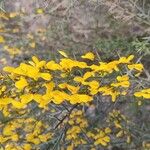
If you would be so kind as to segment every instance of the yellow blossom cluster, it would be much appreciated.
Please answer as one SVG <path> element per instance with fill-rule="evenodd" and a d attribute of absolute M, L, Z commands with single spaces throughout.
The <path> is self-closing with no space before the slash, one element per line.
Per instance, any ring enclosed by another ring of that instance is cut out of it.
<path fill-rule="evenodd" d="M 4 43 L 5 41 L 4 37 L 2 36 L 0 36 L 0 43 Z"/>
<path fill-rule="evenodd" d="M 69 127 L 66 133 L 66 140 L 72 142 L 68 145 L 67 150 L 74 150 L 72 149 L 79 147 L 77 146 L 89 144 L 89 140 L 91 141 L 90 145 L 91 147 L 96 146 L 106 146 L 110 143 L 110 139 L 109 134 L 111 133 L 111 129 L 109 127 L 102 129 L 97 128 L 95 127 L 90 129 L 89 126 L 87 119 L 86 120 L 83 111 L 79 110 L 74 110 L 70 115 L 68 122 L 69 126 Z"/>
<path fill-rule="evenodd" d="M 6 45 L 4 46 L 4 50 L 8 52 L 11 58 L 12 58 L 17 54 L 21 54 L 21 50 L 15 47 L 10 47 Z"/>
<path fill-rule="evenodd" d="M 66 140 L 70 141 L 71 143 L 71 145 L 68 145 L 68 146 L 67 150 L 73 149 L 73 148 L 78 146 L 79 145 L 88 143 L 87 142 L 87 141 L 81 137 L 82 132 L 84 132 L 85 128 L 88 127 L 88 123 L 86 119 L 84 118 L 83 113 L 81 110 L 74 110 L 70 115 L 68 122 L 69 126 L 70 126 L 66 133 Z"/>
<path fill-rule="evenodd" d="M 148 141 L 143 141 L 142 146 L 144 150 L 149 150 L 150 148 L 150 142 Z"/>
<path fill-rule="evenodd" d="M 138 92 L 136 92 L 135 91 L 134 96 L 139 97 L 145 98 L 146 99 L 150 99 L 150 88 L 148 89 L 144 89 Z"/>
<path fill-rule="evenodd" d="M 128 130 L 127 128 L 127 124 L 129 123 L 128 119 L 123 115 L 121 113 L 119 110 L 113 110 L 113 111 L 109 113 L 109 116 L 107 122 L 111 125 L 113 125 L 116 129 L 116 137 L 119 138 L 126 137 L 126 142 L 129 143 L 131 142 L 131 134 Z"/>
<path fill-rule="evenodd" d="M 119 76 L 115 79 L 117 79 L 117 83 L 112 83 L 111 86 L 116 87 L 121 87 L 119 86 L 127 88 L 130 86 L 129 77 L 126 75 L 123 76 Z"/>
<path fill-rule="evenodd" d="M 4 71 L 8 73 L 9 78 L 13 81 L 12 86 L 14 82 L 14 88 L 18 91 L 23 92 L 22 95 L 16 96 L 15 98 L 10 96 L 8 97 L 0 97 L 0 104 L 4 105 L 12 104 L 14 107 L 19 108 L 26 107 L 27 104 L 33 100 L 40 104 L 38 105 L 43 108 L 47 106 L 49 102 L 53 102 L 56 104 L 60 104 L 66 100 L 70 102 L 71 104 L 84 103 L 90 102 L 97 93 L 102 93 L 102 95 L 110 95 L 114 102 L 119 95 L 126 95 L 126 89 L 130 87 L 130 83 L 128 75 L 118 76 L 116 78 L 117 82 L 101 85 L 101 81 L 103 80 L 103 77 L 116 71 L 118 72 L 120 65 L 132 64 L 131 61 L 134 57 L 132 55 L 127 58 L 123 57 L 118 60 L 107 63 L 101 62 L 97 65 L 96 64 L 92 65 L 88 65 L 86 62 L 69 59 L 68 56 L 61 51 L 61 53 L 66 58 L 62 58 L 59 62 L 51 61 L 47 62 L 45 61 L 41 61 L 33 55 L 31 62 L 30 60 L 28 64 L 22 62 L 17 68 L 11 67 L 4 67 Z M 94 54 L 90 52 L 90 54 L 88 53 L 82 58 L 85 59 L 93 60 Z M 75 75 L 74 71 L 81 72 L 81 76 Z M 120 86 L 121 87 L 125 88 L 124 90 L 120 90 Z M 43 90 L 42 94 L 39 92 L 42 88 Z M 34 89 L 38 92 L 33 93 Z M 55 83 L 59 80 L 59 84 Z M 2 91 L 5 89 L 3 85 Z M 103 73 L 103 76 L 100 75 Z"/>
<path fill-rule="evenodd" d="M 2 24 L 0 24 L 0 34 L 3 34 L 1 35 L 0 36 L 0 44 L 2 44 L 3 48 L 4 51 L 8 54 L 11 59 L 15 57 L 17 55 L 18 55 L 22 54 L 21 47 L 20 47 L 16 45 L 15 46 L 13 41 L 13 46 L 12 45 L 9 39 L 11 38 L 9 37 L 14 38 L 14 34 L 16 34 L 20 32 L 20 25 L 13 25 L 13 29 L 12 30 L 12 26 L 8 27 L 8 24 L 10 24 L 10 22 L 14 22 L 17 18 L 22 16 L 23 15 L 22 13 L 14 12 L 9 12 L 11 13 L 5 12 L 0 12 L 0 22 L 1 20 Z M 5 34 L 10 34 L 11 33 L 10 37 Z M 11 40 L 14 41 L 16 39 Z"/>
<path fill-rule="evenodd" d="M 94 144 L 95 146 L 99 145 L 106 146 L 110 143 L 110 139 L 109 134 L 111 133 L 111 129 L 107 127 L 108 128 L 103 129 L 99 129 L 95 128 L 94 130 L 96 131 L 92 131 L 91 133 L 91 131 L 87 133 L 87 136 L 92 139 L 94 140 Z"/>
<path fill-rule="evenodd" d="M 52 138 L 52 133 L 45 132 L 48 126 L 43 124 L 41 121 L 33 120 L 28 116 L 26 119 L 14 117 L 18 114 L 22 116 L 29 113 L 36 106 L 41 114 L 46 111 L 50 113 L 55 105 L 55 111 L 63 111 L 61 112 L 54 112 L 48 116 L 54 119 L 51 123 L 54 125 L 56 120 L 64 123 L 62 117 L 64 113 L 63 109 L 65 108 L 69 115 L 66 115 L 65 119 L 69 119 L 65 123 L 67 124 L 66 128 L 65 139 L 67 150 L 72 150 L 79 146 L 88 144 L 93 146 L 90 147 L 105 146 L 109 145 L 111 136 L 112 126 L 116 128 L 116 137 L 126 136 L 128 144 L 130 141 L 130 133 L 124 128 L 123 123 L 125 124 L 128 122 L 124 116 L 120 112 L 115 110 L 111 113 L 109 115 L 108 123 L 111 127 L 89 127 L 88 121 L 84 115 L 85 111 L 77 110 L 72 111 L 71 107 L 79 106 L 84 108 L 94 101 L 97 95 L 104 96 L 107 98 L 111 98 L 112 102 L 116 102 L 122 97 L 128 96 L 128 93 L 134 95 L 137 98 L 141 97 L 144 98 L 149 99 L 150 92 L 148 88 L 140 90 L 138 93 L 135 88 L 131 93 L 127 92 L 131 86 L 134 86 L 131 81 L 132 77 L 135 77 L 133 73 L 141 73 L 144 65 L 133 63 L 133 55 L 126 57 L 121 57 L 117 60 L 109 62 L 100 62 L 99 63 L 93 52 L 89 52 L 83 55 L 77 60 L 70 58 L 64 51 L 59 51 L 62 58 L 56 61 L 52 60 L 48 61 L 38 59 L 37 57 L 33 56 L 31 61 L 23 63 L 16 67 L 12 67 L 8 66 L 3 68 L 3 72 L 0 76 L 0 111 L 4 119 L 8 119 L 16 118 L 12 121 L 8 121 L 5 125 L 3 120 L 1 125 L 2 131 L 0 139 L 1 145 L 4 145 L 6 150 L 12 149 L 12 147 L 18 147 L 15 149 L 32 149 L 31 146 L 34 145 L 36 146 L 47 141 Z M 26 142 L 23 143 L 19 142 L 22 140 Z M 131 72 L 132 76 L 129 76 Z M 57 129 L 61 131 L 61 128 Z"/>
<path fill-rule="evenodd" d="M 38 144 L 48 141 L 50 138 L 51 140 L 52 134 L 49 132 L 45 133 L 42 131 L 46 131 L 47 125 L 42 123 L 42 121 L 39 121 L 33 118 L 27 117 L 29 118 L 14 118 L 14 120 L 11 120 L 5 124 L 0 124 L 2 131 L 0 134 L 0 144 L 4 146 L 6 150 L 28 150 L 35 149 Z"/>

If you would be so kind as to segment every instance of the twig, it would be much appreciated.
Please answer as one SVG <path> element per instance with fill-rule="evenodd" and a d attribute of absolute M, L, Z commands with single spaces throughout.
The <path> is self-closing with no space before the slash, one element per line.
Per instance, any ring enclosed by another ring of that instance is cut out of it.
<path fill-rule="evenodd" d="M 65 119 L 69 117 L 71 113 L 78 105 L 77 103 L 76 105 L 71 108 L 68 114 L 65 115 L 62 119 L 63 120 L 59 120 L 61 121 L 56 125 L 54 129 L 57 129 L 60 124 L 62 124 Z"/>

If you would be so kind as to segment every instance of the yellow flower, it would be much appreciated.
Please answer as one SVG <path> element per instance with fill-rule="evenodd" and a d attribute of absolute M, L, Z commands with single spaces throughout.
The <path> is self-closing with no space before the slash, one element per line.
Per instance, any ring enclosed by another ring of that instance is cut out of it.
<path fill-rule="evenodd" d="M 20 29 L 19 31 L 19 28 L 15 28 L 11 31 L 14 33 L 19 33 Z"/>
<path fill-rule="evenodd" d="M 67 70 L 71 71 L 72 68 L 75 67 L 75 62 L 73 60 L 66 58 L 62 59 L 61 58 L 60 64 L 63 70 Z"/>
<path fill-rule="evenodd" d="M 89 78 L 94 76 L 94 72 L 86 72 L 83 76 L 84 81 L 85 80 Z"/>
<path fill-rule="evenodd" d="M 8 16 L 5 12 L 4 14 L 1 10 L 0 17 L 1 18 L 2 18 L 6 20 L 9 20 Z"/>
<path fill-rule="evenodd" d="M 119 62 L 117 61 L 113 61 L 108 63 L 103 62 L 99 62 L 99 65 L 91 65 L 90 68 L 95 72 L 97 72 L 102 73 L 100 72 L 112 73 L 115 69 L 115 71 L 119 71 L 118 66 Z"/>
<path fill-rule="evenodd" d="M 68 97 L 69 102 L 72 104 L 82 103 L 86 103 L 92 100 L 93 98 L 90 96 L 83 94 L 73 94 L 75 95 L 70 95 L 72 96 Z"/>
<path fill-rule="evenodd" d="M 18 89 L 22 90 L 23 89 L 27 86 L 28 86 L 28 83 L 24 77 L 21 77 L 20 80 L 15 83 L 15 85 Z"/>
<path fill-rule="evenodd" d="M 84 62 L 81 62 L 74 60 L 66 58 L 62 59 L 61 58 L 60 64 L 62 68 L 62 70 L 69 71 L 71 71 L 73 67 L 86 68 L 87 66 L 88 65 Z"/>
<path fill-rule="evenodd" d="M 116 134 L 116 138 L 117 137 L 119 138 L 123 136 L 123 130 L 121 130 Z"/>
<path fill-rule="evenodd" d="M 127 136 L 127 143 L 131 143 L 131 136 Z"/>
<path fill-rule="evenodd" d="M 31 150 L 32 148 L 33 147 L 29 144 L 24 144 L 23 147 L 24 150 Z"/>
<path fill-rule="evenodd" d="M 39 135 L 38 138 L 39 138 L 41 142 L 48 142 L 46 141 L 52 137 L 52 134 L 50 133 L 46 133 L 48 134 Z"/>
<path fill-rule="evenodd" d="M 113 91 L 113 89 L 106 86 L 102 87 L 101 87 L 97 90 L 100 92 L 102 92 L 102 95 L 110 95 L 112 97 L 112 101 L 115 102 L 117 97 L 120 93 L 116 91 Z"/>
<path fill-rule="evenodd" d="M 72 143 L 71 145 L 67 146 L 67 150 L 74 150 L 74 147 Z"/>
<path fill-rule="evenodd" d="M 3 36 L 0 36 L 0 43 L 5 43 L 5 38 L 4 40 Z"/>
<path fill-rule="evenodd" d="M 106 134 L 111 133 L 111 129 L 108 127 L 106 128 L 104 129 L 106 130 L 104 130 Z"/>
<path fill-rule="evenodd" d="M 16 142 L 17 141 L 19 140 L 19 136 L 16 134 L 12 134 L 11 137 L 12 141 Z"/>
<path fill-rule="evenodd" d="M 72 126 L 72 128 L 68 129 L 66 135 L 67 133 L 66 139 L 69 140 L 73 139 L 77 139 L 78 135 L 81 131 L 81 128 L 78 126 Z"/>
<path fill-rule="evenodd" d="M 46 67 L 47 69 L 55 71 L 56 70 L 61 70 L 62 69 L 61 66 L 53 61 L 49 61 L 46 65 Z"/>
<path fill-rule="evenodd" d="M 130 86 L 130 82 L 128 81 L 129 79 L 130 78 L 126 75 L 122 76 L 117 76 L 117 80 L 118 82 L 116 83 L 112 83 L 111 86 L 116 87 L 122 86 L 123 87 L 128 88 Z"/>
<path fill-rule="evenodd" d="M 98 129 L 98 133 L 93 137 L 95 140 L 94 145 L 98 145 L 107 146 L 110 141 L 110 137 L 103 131 L 101 130 L 99 131 Z"/>
<path fill-rule="evenodd" d="M 11 73 L 15 70 L 15 68 L 7 66 L 3 68 L 3 71 Z"/>
<path fill-rule="evenodd" d="M 56 104 L 60 104 L 61 103 L 65 100 L 68 99 L 68 94 L 64 93 L 66 92 L 60 92 L 62 91 L 54 90 L 56 91 L 52 91 L 52 93 L 51 93 L 53 97 L 52 101 Z"/>
<path fill-rule="evenodd" d="M 66 83 L 61 83 L 63 84 L 59 84 L 58 86 L 63 89 L 67 88 L 72 94 L 73 94 L 77 93 L 80 88 L 81 87 L 77 86 L 70 85 Z"/>
<path fill-rule="evenodd" d="M 67 122 L 71 125 L 75 124 L 73 120 L 70 120 Z"/>
<path fill-rule="evenodd" d="M 10 139 L 10 137 L 5 137 L 2 135 L 0 135 L 0 139 L 1 143 L 3 143 Z"/>
<path fill-rule="evenodd" d="M 21 103 L 26 104 L 33 100 L 33 94 L 25 94 L 20 96 L 21 102 Z"/>
<path fill-rule="evenodd" d="M 130 64 L 132 65 L 128 65 L 128 67 L 130 70 L 134 69 L 140 72 L 142 71 L 144 67 L 143 66 L 142 64 Z"/>
<path fill-rule="evenodd" d="M 33 61 L 32 63 L 32 61 L 28 62 L 32 65 L 24 64 L 25 63 L 21 63 L 19 67 L 15 68 L 11 67 L 5 67 L 3 70 L 7 72 L 15 74 L 20 75 L 26 76 L 35 79 L 33 80 L 38 80 L 39 77 L 40 79 L 40 77 L 46 80 L 51 80 L 52 76 L 48 73 L 43 73 L 39 71 L 41 70 L 38 70 L 44 66 L 46 62 L 44 61 L 39 61 L 36 57 L 32 57 Z"/>
<path fill-rule="evenodd" d="M 44 13 L 43 9 L 39 8 L 36 10 L 37 15 L 38 14 L 43 14 Z"/>
<path fill-rule="evenodd" d="M 138 92 L 135 92 L 134 95 L 136 97 L 142 97 L 146 99 L 150 99 L 150 89 L 144 89 Z"/>
<path fill-rule="evenodd" d="M 26 106 L 25 104 L 15 100 L 12 100 L 11 103 L 15 108 L 22 109 Z"/>
<path fill-rule="evenodd" d="M 67 58 L 68 58 L 68 55 L 63 51 L 58 51 L 61 55 Z"/>
<path fill-rule="evenodd" d="M 55 86 L 54 82 L 50 82 L 43 85 L 46 87 L 46 94 L 48 94 L 53 90 Z"/>
<path fill-rule="evenodd" d="M 34 37 L 33 35 L 29 33 L 28 35 L 27 33 L 27 38 L 32 39 L 33 41 Z"/>
<path fill-rule="evenodd" d="M 37 57 L 33 56 L 32 59 L 32 61 L 29 61 L 30 64 L 38 69 L 42 68 L 46 65 L 46 61 L 39 61 L 39 59 Z"/>
<path fill-rule="evenodd" d="M 89 52 L 84 55 L 80 57 L 87 59 L 88 59 L 93 61 L 95 57 L 93 53 Z"/>
<path fill-rule="evenodd" d="M 11 12 L 10 14 L 9 12 L 9 17 L 12 18 L 16 17 L 16 15 L 17 17 L 19 13 L 15 12 Z"/>
<path fill-rule="evenodd" d="M 146 93 L 150 93 L 150 88 L 146 89 L 143 89 L 142 92 Z"/>
<path fill-rule="evenodd" d="M 0 98 L 0 105 L 6 105 L 11 103 L 13 99 L 11 98 Z"/>
<path fill-rule="evenodd" d="M 34 139 L 34 138 L 33 134 L 30 133 L 26 135 L 26 140 L 30 142 Z"/>
<path fill-rule="evenodd" d="M 148 141 L 143 141 L 142 145 L 143 147 L 144 148 L 146 149 L 144 150 L 149 150 L 150 146 L 150 142 Z"/>
<path fill-rule="evenodd" d="M 142 97 L 143 93 L 141 92 L 136 92 L 135 91 L 134 96 L 138 97 Z"/>
<path fill-rule="evenodd" d="M 123 75 L 125 76 L 117 76 L 117 81 L 122 82 L 120 81 L 125 81 L 129 80 L 129 79 L 128 75 Z"/>
<path fill-rule="evenodd" d="M 0 43 L 5 43 L 5 40 L 3 36 L 0 36 Z"/>
<path fill-rule="evenodd" d="M 36 145 L 40 144 L 41 142 L 39 138 L 35 138 L 30 141 Z"/>
<path fill-rule="evenodd" d="M 91 89 L 98 89 L 99 87 L 99 82 L 95 80 L 92 81 L 88 82 L 87 81 L 87 85 L 89 85 Z"/>
<path fill-rule="evenodd" d="M 127 92 L 126 91 L 122 91 L 121 94 L 121 95 L 125 95 L 123 96 L 127 95 Z"/>
<path fill-rule="evenodd" d="M 48 81 L 52 79 L 52 76 L 48 73 L 39 73 L 39 76 L 37 77 L 40 77 Z"/>
<path fill-rule="evenodd" d="M 20 75 L 24 75 L 34 79 L 37 80 L 39 76 L 39 69 L 29 65 L 22 63 L 21 62 L 20 66 L 14 69 L 13 73 Z"/>
<path fill-rule="evenodd" d="M 133 61 L 134 55 L 130 55 L 128 58 L 124 57 L 122 57 L 119 59 L 119 63 L 122 63 L 129 64 L 132 59 Z"/>
<path fill-rule="evenodd" d="M 74 79 L 74 81 L 79 82 L 83 84 L 85 83 L 83 78 L 78 76 L 77 75 Z"/>
<path fill-rule="evenodd" d="M 36 44 L 37 43 L 33 42 L 28 45 L 32 48 L 35 48 Z"/>
<path fill-rule="evenodd" d="M 45 94 L 45 96 L 44 94 L 38 102 L 39 104 L 40 109 L 41 108 L 47 109 L 48 102 L 49 104 L 52 100 L 52 95 L 50 94 Z M 36 99 L 36 101 L 37 101 L 37 100 Z"/>
<path fill-rule="evenodd" d="M 38 94 L 33 94 L 33 100 L 37 102 L 38 103 L 40 103 L 42 99 L 42 95 Z"/>
<path fill-rule="evenodd" d="M 117 119 L 115 122 L 114 120 L 115 127 L 118 128 L 122 128 L 122 126 Z"/>
<path fill-rule="evenodd" d="M 116 83 L 112 83 L 111 86 L 116 87 L 117 87 L 121 86 L 126 88 L 130 86 L 130 82 L 128 81 L 124 81 L 122 82 Z"/>
<path fill-rule="evenodd" d="M 57 86 L 62 89 L 68 88 L 67 87 L 67 83 L 62 83 Z"/>
<path fill-rule="evenodd" d="M 3 129 L 3 135 L 8 136 L 12 136 L 14 134 L 15 136 L 16 138 L 16 135 L 14 133 L 14 129 L 15 130 L 17 126 L 16 126 L 13 124 L 9 124 L 5 125 L 5 127 Z"/>
<path fill-rule="evenodd" d="M 119 92 L 115 91 L 110 94 L 112 97 L 112 102 L 115 102 L 117 97 L 119 94 Z"/>
<path fill-rule="evenodd" d="M 99 83 L 98 81 L 94 80 L 93 81 L 87 82 L 86 81 L 86 86 L 87 84 L 90 88 L 89 87 L 90 93 L 90 94 L 94 95 L 98 93 Z"/>

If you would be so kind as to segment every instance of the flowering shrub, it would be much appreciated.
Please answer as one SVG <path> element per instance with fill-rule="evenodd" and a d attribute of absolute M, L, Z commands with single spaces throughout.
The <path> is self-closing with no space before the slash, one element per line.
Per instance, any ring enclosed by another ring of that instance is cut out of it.
<path fill-rule="evenodd" d="M 59 52 L 63 58 L 57 62 L 52 60 L 47 62 L 43 60 L 39 60 L 37 57 L 33 56 L 31 61 L 27 63 L 22 63 L 17 67 L 4 67 L 0 77 L 0 100 L 1 120 L 0 141 L 1 147 L 7 150 L 16 150 L 45 149 L 56 149 L 56 148 L 69 150 L 80 149 L 99 149 L 113 145 L 117 138 L 124 138 L 128 144 L 132 143 L 132 139 L 134 139 L 134 135 L 130 129 L 130 126 L 133 126 L 133 122 L 131 121 L 117 109 L 111 109 L 111 105 L 105 112 L 105 116 L 101 120 L 99 115 L 94 116 L 95 112 L 96 103 L 102 104 L 100 100 L 102 96 L 111 104 L 114 105 L 121 100 L 126 101 L 132 99 L 133 103 L 137 103 L 138 105 L 142 105 L 144 99 L 150 99 L 150 88 L 141 86 L 140 82 L 137 82 L 138 78 L 144 69 L 142 64 L 133 62 L 134 56 L 122 57 L 117 60 L 109 62 L 99 62 L 93 53 L 89 52 L 84 55 L 78 60 L 67 57 L 69 56 L 64 52 L 59 50 Z M 97 118 L 95 123 L 91 122 L 90 115 L 93 118 Z"/>

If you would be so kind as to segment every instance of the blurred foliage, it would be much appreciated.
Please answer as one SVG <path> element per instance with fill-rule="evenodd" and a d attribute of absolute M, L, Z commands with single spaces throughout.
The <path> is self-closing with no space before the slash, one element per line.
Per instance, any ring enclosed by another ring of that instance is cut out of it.
<path fill-rule="evenodd" d="M 146 65 L 147 63 L 146 68 L 147 66 L 149 67 L 150 48 L 150 42 L 147 40 L 139 38 L 133 39 L 123 38 L 118 38 L 116 39 L 100 39 L 95 42 L 94 47 L 99 53 L 101 58 L 105 60 L 109 60 L 114 59 L 121 56 L 126 56 L 132 54 L 136 55 L 137 58 L 141 58 L 142 56 L 142 63 L 143 61 Z"/>

